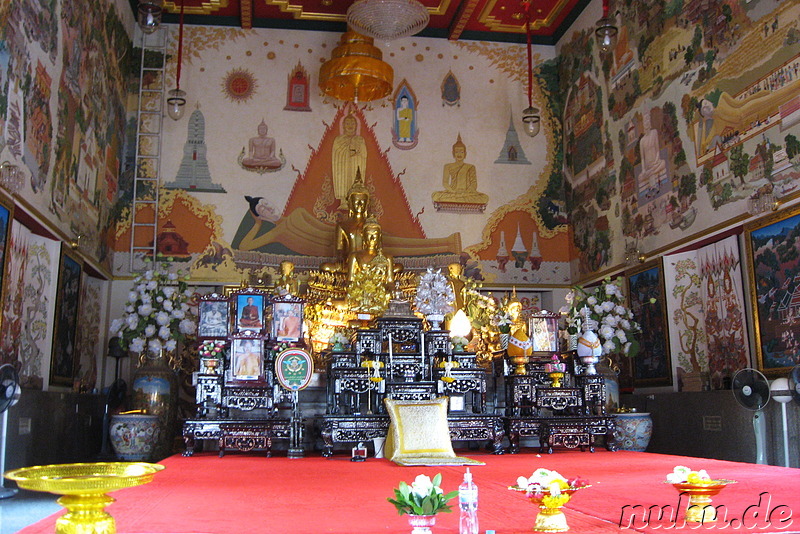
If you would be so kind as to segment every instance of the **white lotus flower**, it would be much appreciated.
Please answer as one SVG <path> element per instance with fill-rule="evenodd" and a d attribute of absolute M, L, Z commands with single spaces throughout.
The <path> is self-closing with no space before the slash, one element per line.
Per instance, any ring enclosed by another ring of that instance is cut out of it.
<path fill-rule="evenodd" d="M 140 305 L 137 310 L 139 315 L 144 316 L 148 316 L 153 312 L 153 308 L 151 304 L 147 303 Z"/>
<path fill-rule="evenodd" d="M 129 351 L 138 353 L 143 351 L 145 347 L 145 338 L 137 337 L 132 340 L 129 346 Z"/>
<path fill-rule="evenodd" d="M 614 336 L 615 330 L 614 328 L 608 325 L 604 325 L 600 327 L 598 334 L 601 337 L 606 340 L 610 340 Z"/>
<path fill-rule="evenodd" d="M 162 326 L 167 325 L 170 321 L 170 317 L 168 313 L 164 311 L 158 311 L 155 318 L 157 325 Z"/>
<path fill-rule="evenodd" d="M 169 273 L 167 276 L 169 280 L 173 281 L 177 280 L 178 276 L 178 274 L 176 273 Z"/>
<path fill-rule="evenodd" d="M 135 314 L 130 314 L 125 317 L 125 321 L 127 325 L 130 330 L 135 330 L 137 327 L 139 323 L 139 317 Z"/>
<path fill-rule="evenodd" d="M 412 492 L 420 497 L 424 497 L 429 495 L 433 486 L 431 479 L 428 476 L 420 474 L 415 479 L 411 486 Z"/>
<path fill-rule="evenodd" d="M 125 311 L 128 313 L 133 313 L 135 312 L 135 308 L 133 305 L 129 305 L 125 307 Z"/>
<path fill-rule="evenodd" d="M 175 287 L 168 286 L 161 289 L 166 298 L 172 298 L 176 291 Z"/>
<path fill-rule="evenodd" d="M 179 329 L 182 334 L 187 335 L 193 334 L 196 330 L 196 325 L 193 320 L 187 319 L 183 319 L 179 324 Z"/>
<path fill-rule="evenodd" d="M 173 339 L 168 339 L 164 345 L 164 349 L 168 351 L 173 351 L 176 349 L 177 345 L 177 341 Z"/>
<path fill-rule="evenodd" d="M 146 285 L 146 289 L 149 291 L 152 291 L 156 289 L 158 286 L 158 282 L 154 280 L 150 280 Z"/>
<path fill-rule="evenodd" d="M 138 297 L 138 293 L 134 291 L 129 291 L 128 296 L 128 301 L 134 302 L 136 301 Z"/>
<path fill-rule="evenodd" d="M 158 337 L 162 339 L 167 340 L 171 338 L 172 334 L 170 328 L 167 326 L 161 326 L 158 331 Z"/>
<path fill-rule="evenodd" d="M 616 347 L 613 341 L 609 339 L 609 340 L 604 343 L 602 347 L 603 347 L 603 353 L 605 354 L 609 354 L 613 353 L 616 349 Z"/>
<path fill-rule="evenodd" d="M 626 331 L 631 329 L 631 323 L 627 319 L 623 318 L 619 320 L 619 326 Z"/>
<path fill-rule="evenodd" d="M 595 306 L 598 302 L 598 300 L 593 296 L 589 296 L 587 299 L 587 304 L 590 306 Z"/>
<path fill-rule="evenodd" d="M 147 345 L 150 352 L 154 354 L 158 354 L 162 350 L 163 346 L 161 342 L 158 338 L 154 338 L 149 340 Z"/>
<path fill-rule="evenodd" d="M 615 335 L 619 341 L 619 342 L 623 344 L 627 342 L 627 337 L 623 329 L 617 329 L 615 333 Z"/>
<path fill-rule="evenodd" d="M 150 324 L 145 327 L 144 331 L 144 335 L 148 338 L 152 337 L 156 332 L 156 328 L 154 325 Z"/>
<path fill-rule="evenodd" d="M 609 301 L 606 301 L 601 304 L 601 307 L 604 313 L 608 313 L 612 311 L 615 307 L 614 303 L 613 303 Z"/>
<path fill-rule="evenodd" d="M 616 305 L 614 309 L 614 313 L 620 316 L 622 316 L 626 314 L 627 310 L 624 306 L 620 305 Z"/>
<path fill-rule="evenodd" d="M 118 332 L 122 329 L 125 324 L 124 320 L 120 318 L 112 320 L 109 330 L 111 336 L 118 335 Z"/>
<path fill-rule="evenodd" d="M 178 310 L 176 309 L 171 312 L 172 317 L 173 317 L 177 319 L 183 319 L 185 316 L 185 312 L 182 310 Z"/>
<path fill-rule="evenodd" d="M 163 309 L 167 312 L 171 312 L 173 309 L 173 305 L 172 301 L 168 300 L 163 303 Z"/>

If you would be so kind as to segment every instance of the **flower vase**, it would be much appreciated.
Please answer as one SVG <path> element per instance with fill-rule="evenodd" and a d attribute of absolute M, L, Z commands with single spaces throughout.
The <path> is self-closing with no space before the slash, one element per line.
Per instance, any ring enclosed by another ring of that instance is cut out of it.
<path fill-rule="evenodd" d="M 132 403 L 134 409 L 141 410 L 150 415 L 156 415 L 159 419 L 159 439 L 156 444 L 153 456 L 154 461 L 158 461 L 172 454 L 172 444 L 175 432 L 177 413 L 178 387 L 177 375 L 168 364 L 167 358 L 162 351 L 158 356 L 154 357 L 149 353 L 142 358 L 140 365 L 133 375 L 132 384 Z"/>
<path fill-rule="evenodd" d="M 151 461 L 159 435 L 159 417 L 154 415 L 132 414 L 113 414 L 111 418 L 109 429 L 110 442 L 118 459 L 125 461 Z"/>
<path fill-rule="evenodd" d="M 507 350 L 510 338 L 510 333 L 505 332 L 501 332 L 503 333 L 500 333 L 500 348 L 503 350 Z"/>
<path fill-rule="evenodd" d="M 432 532 L 431 528 L 436 524 L 436 515 L 408 515 L 408 520 L 409 524 L 412 528 L 411 534 L 431 534 Z"/>
<path fill-rule="evenodd" d="M 343 344 L 339 342 L 337 342 L 333 344 L 332 348 L 332 352 L 338 353 L 346 351 L 345 350 L 345 348 Z"/>

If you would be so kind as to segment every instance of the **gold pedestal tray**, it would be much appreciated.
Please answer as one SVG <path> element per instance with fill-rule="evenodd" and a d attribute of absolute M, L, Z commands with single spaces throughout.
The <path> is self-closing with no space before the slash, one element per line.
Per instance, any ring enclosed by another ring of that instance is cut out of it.
<path fill-rule="evenodd" d="M 28 467 L 12 470 L 5 473 L 5 477 L 16 482 L 20 488 L 28 490 L 46 492 L 63 495 L 56 501 L 68 511 L 56 521 L 56 534 L 91 534 L 95 533 L 114 534 L 116 530 L 114 518 L 103 509 L 116 500 L 105 493 L 129 487 L 145 484 L 152 481 L 154 474 L 164 469 L 163 465 L 138 462 L 109 462 L 105 463 L 77 463 Z"/>
<path fill-rule="evenodd" d="M 561 508 L 568 503 L 575 491 L 591 487 L 589 484 L 584 486 L 574 486 L 561 490 L 561 494 L 557 496 L 552 496 L 547 492 L 535 494 L 528 494 L 527 489 L 517 486 L 511 486 L 507 489 L 518 492 L 524 493 L 531 503 L 538 506 L 540 510 L 537 516 L 533 531 L 538 532 L 547 532 L 551 533 L 560 532 L 565 532 L 569 530 L 566 517 Z"/>
<path fill-rule="evenodd" d="M 704 484 L 690 483 L 673 483 L 672 486 L 682 494 L 685 493 L 689 496 L 689 500 L 685 518 L 687 522 L 697 523 L 701 524 L 715 522 L 717 519 L 716 508 L 711 505 L 712 500 L 711 497 L 717 494 L 728 485 L 736 481 L 720 479 L 721 480 L 711 480 Z"/>

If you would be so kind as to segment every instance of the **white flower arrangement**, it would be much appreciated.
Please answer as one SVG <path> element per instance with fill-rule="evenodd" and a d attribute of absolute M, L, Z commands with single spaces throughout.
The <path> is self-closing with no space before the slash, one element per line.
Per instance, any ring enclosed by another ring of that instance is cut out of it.
<path fill-rule="evenodd" d="M 602 344 L 602 356 L 618 353 L 634 358 L 639 352 L 640 346 L 635 335 L 641 331 L 640 325 L 635 321 L 632 311 L 625 306 L 621 277 L 614 280 L 606 278 L 602 284 L 588 291 L 575 286 L 567 297 L 568 309 L 567 313 L 568 333 L 575 335 L 582 332 L 585 327 L 596 332 Z"/>
<path fill-rule="evenodd" d="M 337 331 L 330 336 L 329 340 L 329 344 L 334 345 L 339 344 L 343 346 L 347 346 L 350 344 L 350 340 L 348 336 L 341 332 Z"/>
<path fill-rule="evenodd" d="M 163 263 L 162 271 L 151 269 L 136 276 L 133 281 L 134 285 L 128 296 L 123 317 L 113 320 L 110 327 L 110 334 L 120 338 L 120 344 L 124 349 L 137 353 L 147 352 L 157 356 L 162 350 L 175 351 L 178 342 L 195 333 L 197 326 L 189 302 L 192 293 L 187 286 L 187 278 L 180 270 L 176 273 L 167 273 L 168 263 Z"/>
<path fill-rule="evenodd" d="M 671 484 L 683 484 L 687 483 L 694 484 L 710 484 L 714 482 L 705 470 L 694 471 L 685 466 L 676 466 L 673 471 L 674 472 L 667 474 L 666 481 Z"/>

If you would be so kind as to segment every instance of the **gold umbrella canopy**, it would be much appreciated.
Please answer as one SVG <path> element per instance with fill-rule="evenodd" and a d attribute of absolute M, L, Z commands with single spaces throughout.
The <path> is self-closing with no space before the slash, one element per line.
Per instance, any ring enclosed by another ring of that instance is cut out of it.
<path fill-rule="evenodd" d="M 319 76 L 319 86 L 324 94 L 344 101 L 363 102 L 371 101 L 386 97 L 391 92 L 393 85 L 393 68 L 382 60 L 382 52 L 373 44 L 374 39 L 349 30 L 341 37 L 339 45 L 332 51 L 332 58 L 321 66 Z"/>

